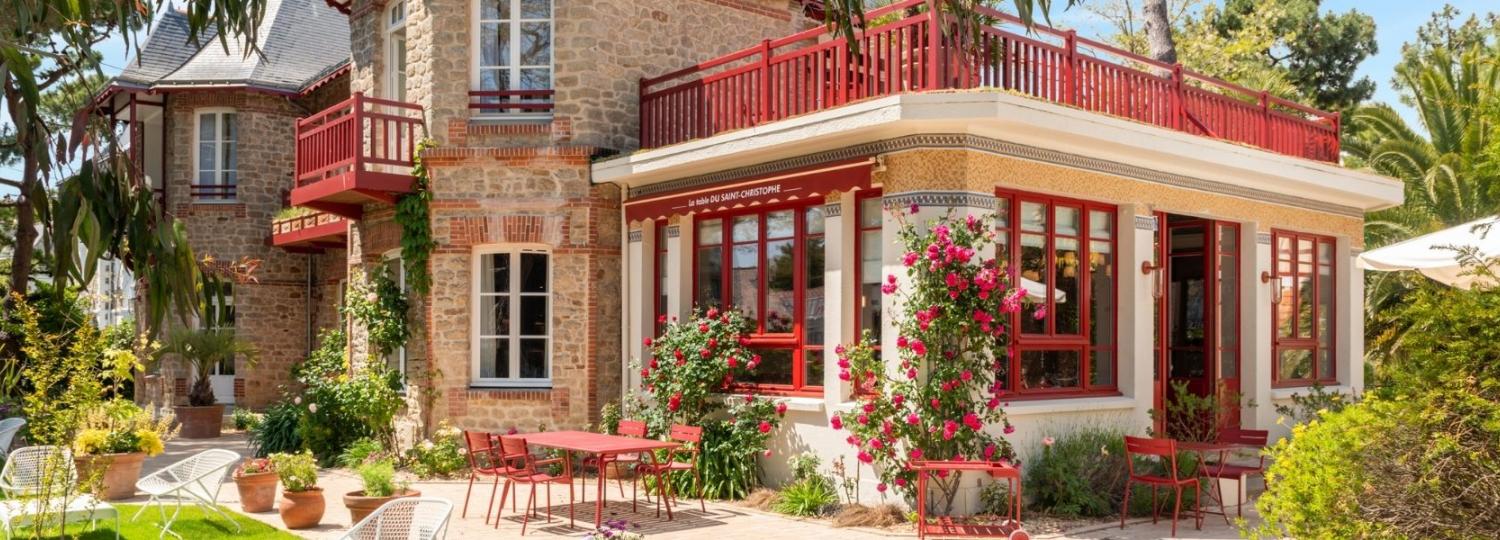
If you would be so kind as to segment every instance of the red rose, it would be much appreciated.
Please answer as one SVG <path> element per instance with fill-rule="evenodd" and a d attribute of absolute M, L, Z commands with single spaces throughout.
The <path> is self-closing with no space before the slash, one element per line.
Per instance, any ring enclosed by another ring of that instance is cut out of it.
<path fill-rule="evenodd" d="M 759 429 L 760 433 L 764 434 L 768 433 L 773 429 L 770 423 L 766 421 L 762 421 L 759 425 L 758 429 Z"/>
<path fill-rule="evenodd" d="M 778 415 L 784 415 L 787 411 L 788 408 L 786 402 L 782 402 L 777 404 L 776 411 Z"/>

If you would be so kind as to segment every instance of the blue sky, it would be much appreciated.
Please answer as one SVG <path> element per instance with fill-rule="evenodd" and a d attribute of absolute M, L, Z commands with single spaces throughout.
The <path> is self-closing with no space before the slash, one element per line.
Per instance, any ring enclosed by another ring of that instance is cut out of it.
<path fill-rule="evenodd" d="M 1369 77 L 1377 83 L 1377 91 L 1373 99 L 1395 105 L 1411 125 L 1417 125 L 1411 111 L 1399 105 L 1396 94 L 1390 85 L 1391 74 L 1400 56 L 1401 45 L 1414 37 L 1417 29 L 1429 19 L 1430 14 L 1443 6 L 1441 2 L 1397 0 L 1324 0 L 1322 8 L 1326 12 L 1343 12 L 1356 8 L 1373 16 L 1377 29 L 1378 53 L 1365 61 L 1360 68 L 1360 73 Z M 1054 23 L 1078 29 L 1080 34 L 1095 37 L 1106 35 L 1111 31 L 1108 25 L 1085 9 L 1077 7 L 1053 14 Z M 123 40 L 117 39 L 100 45 L 108 75 L 118 73 L 129 59 L 129 52 Z M 1496 10 L 1495 0 L 1449 0 L 1465 15 Z M 0 166 L 0 177 L 17 178 L 20 172 L 15 168 Z"/>

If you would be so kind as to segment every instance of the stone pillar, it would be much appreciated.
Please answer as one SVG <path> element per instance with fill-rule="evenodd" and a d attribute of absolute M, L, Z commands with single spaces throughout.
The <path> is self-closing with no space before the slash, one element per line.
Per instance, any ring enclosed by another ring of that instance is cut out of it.
<path fill-rule="evenodd" d="M 830 405 L 846 401 L 850 396 L 853 385 L 840 379 L 836 365 L 837 357 L 836 350 L 842 343 L 854 343 L 854 322 L 858 314 L 851 310 L 856 284 L 853 278 L 857 276 L 859 261 L 855 259 L 855 244 L 858 240 L 855 230 L 856 215 L 855 194 L 851 192 L 839 195 L 824 207 L 825 268 L 824 283 L 824 352 L 825 364 L 823 384 L 825 402 Z"/>
<path fill-rule="evenodd" d="M 1161 225 L 1149 209 L 1138 205 L 1123 205 L 1118 208 L 1117 223 L 1118 306 L 1117 337 L 1117 382 L 1121 393 L 1135 401 L 1135 407 L 1131 414 L 1130 426 L 1150 426 L 1149 411 L 1154 406 L 1155 384 L 1154 373 L 1157 356 L 1153 337 L 1157 330 L 1155 312 L 1158 291 L 1157 283 L 1165 270 L 1158 270 L 1148 274 L 1141 271 L 1144 262 L 1159 263 L 1156 259 L 1155 240 Z"/>

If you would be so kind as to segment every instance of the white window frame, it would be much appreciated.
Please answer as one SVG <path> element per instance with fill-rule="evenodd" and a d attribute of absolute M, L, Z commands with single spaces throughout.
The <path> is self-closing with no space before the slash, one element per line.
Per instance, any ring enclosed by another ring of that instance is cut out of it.
<path fill-rule="evenodd" d="M 473 387 L 535 388 L 548 388 L 552 386 L 554 339 L 554 276 L 555 258 L 553 252 L 543 245 L 491 245 L 475 247 L 471 255 L 471 326 L 470 330 L 471 362 L 470 380 Z M 485 378 L 481 376 L 482 340 L 497 337 L 510 340 L 508 365 L 512 373 L 518 375 L 520 370 L 520 348 L 519 343 L 522 338 L 545 340 L 546 377 L 538 379 L 522 379 L 517 376 Z M 509 336 L 494 336 L 481 334 L 482 308 L 482 296 L 509 296 L 514 299 L 510 304 L 512 311 Z M 481 275 L 484 257 L 497 254 L 511 254 L 513 264 L 510 276 L 509 293 L 488 293 L 481 291 Z M 521 293 L 520 286 L 519 255 L 524 253 L 541 254 L 547 256 L 547 293 Z M 547 296 L 547 332 L 544 336 L 524 335 L 519 334 L 520 320 L 519 313 L 522 296 Z"/>
<path fill-rule="evenodd" d="M 392 262 L 396 262 L 394 275 L 388 275 L 395 283 L 404 296 L 408 293 L 405 268 L 400 249 L 393 249 L 383 254 L 382 265 L 388 265 Z M 395 355 L 397 372 L 401 392 L 405 392 L 407 388 L 408 358 L 407 349 L 405 343 L 396 350 L 380 358 L 385 366 L 390 367 L 390 355 Z"/>
<path fill-rule="evenodd" d="M 385 97 L 395 101 L 405 101 L 406 87 L 406 80 L 404 69 L 396 70 L 398 56 L 403 56 L 409 52 L 406 48 L 407 38 L 405 33 L 407 17 L 407 0 L 397 0 L 384 12 L 385 32 Z M 395 44 L 399 41 L 403 46 L 398 50 Z"/>
<path fill-rule="evenodd" d="M 502 69 L 511 71 L 511 81 L 519 81 L 521 69 L 547 67 L 549 75 L 548 89 L 556 91 L 556 1 L 549 0 L 549 17 L 544 19 L 524 19 L 520 17 L 522 0 L 471 0 L 470 89 L 477 91 L 482 90 L 482 73 L 488 69 Z M 549 29 L 549 56 L 547 65 L 520 65 L 520 29 L 521 23 L 547 22 Z M 486 22 L 511 25 L 510 39 L 511 63 L 506 66 L 484 66 L 482 52 L 483 26 Z M 497 111 L 476 110 L 474 115 L 479 117 L 529 121 L 550 120 L 553 116 L 552 111 L 501 110 Z M 507 20 L 493 19 L 483 19 L 482 5 L 486 2 L 507 2 L 511 4 L 511 13 L 515 14 L 515 18 Z"/>
<path fill-rule="evenodd" d="M 236 163 L 239 155 L 236 139 L 228 139 L 224 114 L 235 114 L 235 123 L 240 119 L 236 109 L 227 107 L 198 108 L 194 111 L 192 156 L 193 172 L 190 185 L 231 185 L 226 182 L 226 172 L 236 172 L 235 191 L 232 196 L 223 198 L 192 198 L 192 202 L 200 204 L 231 203 L 237 202 L 238 168 L 227 169 L 221 161 L 223 157 L 222 145 L 226 143 L 235 145 Z M 214 157 L 213 182 L 204 184 L 199 180 L 205 170 L 201 168 L 200 155 L 202 142 L 202 118 L 210 115 L 215 116 L 216 133 L 219 137 L 214 142 Z"/>

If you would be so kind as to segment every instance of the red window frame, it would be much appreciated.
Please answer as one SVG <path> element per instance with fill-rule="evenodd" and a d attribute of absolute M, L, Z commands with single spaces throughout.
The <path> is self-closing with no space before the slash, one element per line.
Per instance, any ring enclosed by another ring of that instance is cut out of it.
<path fill-rule="evenodd" d="M 883 196 L 881 190 L 871 190 L 860 193 L 856 198 L 854 209 L 854 267 L 852 272 L 853 296 L 850 313 L 854 322 L 854 339 L 857 341 L 865 330 L 870 330 L 873 340 L 873 350 L 878 358 L 881 354 L 881 336 L 882 328 L 865 328 L 863 324 L 863 311 L 861 303 L 867 299 L 864 293 L 863 271 L 864 259 L 864 235 L 870 232 L 882 233 L 884 218 L 884 206 L 878 202 L 875 207 L 881 218 L 874 226 L 864 225 L 865 205 L 870 200 L 880 200 Z M 855 396 L 874 395 L 874 389 L 863 385 L 858 381 L 853 381 L 853 392 Z M 870 300 L 879 306 L 883 295 L 878 290 Z M 880 284 L 878 277 L 875 284 L 878 288 Z"/>
<path fill-rule="evenodd" d="M 1337 246 L 1334 237 L 1284 230 L 1272 230 L 1272 278 L 1281 283 L 1281 297 L 1272 310 L 1272 386 L 1279 388 L 1308 386 L 1312 384 L 1337 384 L 1337 358 L 1336 354 L 1337 320 Z M 1283 313 L 1296 314 L 1301 312 L 1303 301 L 1302 288 L 1303 264 L 1311 264 L 1312 303 L 1310 328 L 1304 328 L 1298 317 L 1290 317 L 1290 335 L 1284 336 L 1281 327 Z M 1289 350 L 1310 352 L 1310 377 L 1296 378 L 1283 378 L 1281 373 L 1282 353 Z M 1327 336 L 1319 329 L 1318 321 L 1322 318 L 1323 307 L 1319 304 L 1323 293 L 1319 270 L 1327 268 L 1329 292 Z M 1310 261 L 1298 261 L 1299 247 L 1305 242 L 1311 244 Z M 1329 360 L 1328 373 L 1324 373 L 1319 358 L 1325 352 Z M 1320 256 L 1327 246 L 1328 259 L 1324 262 Z M 1288 244 L 1288 249 L 1283 249 L 1283 242 Z"/>
<path fill-rule="evenodd" d="M 696 303 L 699 296 L 699 259 L 704 247 L 696 234 L 700 222 L 720 219 L 720 274 L 721 284 L 719 306 L 732 305 L 733 292 L 733 246 L 757 244 L 757 307 L 754 328 L 747 336 L 749 349 L 790 350 L 792 359 L 792 384 L 744 383 L 735 385 L 735 390 L 767 395 L 793 395 L 814 396 L 822 394 L 822 381 L 807 381 L 807 360 L 812 357 L 827 363 L 822 342 L 807 343 L 805 286 L 807 280 L 806 259 L 807 239 L 814 237 L 826 238 L 825 232 L 809 234 L 807 230 L 807 211 L 826 205 L 822 200 L 805 200 L 695 215 L 693 223 L 695 232 L 693 252 L 693 297 Z M 791 332 L 766 333 L 766 309 L 768 257 L 766 243 L 789 239 L 785 237 L 769 239 L 766 234 L 768 213 L 791 210 L 794 218 L 793 248 L 793 312 Z M 733 242 L 733 219 L 749 215 L 758 216 L 758 236 L 754 242 Z"/>
<path fill-rule="evenodd" d="M 1118 207 L 1110 204 L 1009 190 L 996 190 L 1003 222 L 997 224 L 997 232 L 1006 238 L 1006 268 L 1012 287 L 1021 287 L 1019 264 L 1011 264 L 1021 260 L 1021 203 L 1041 203 L 1046 213 L 1046 223 L 1042 232 L 1027 231 L 1023 234 L 1043 235 L 1047 263 L 1046 296 L 1046 328 L 1038 333 L 1021 332 L 1023 318 L 1032 317 L 1034 310 L 1026 309 L 1011 316 L 1012 346 L 1005 385 L 1013 399 L 1037 399 L 1118 394 L 1119 289 Z M 1056 325 L 1055 278 L 1057 259 L 1056 242 L 1060 238 L 1078 241 L 1077 279 L 1079 294 L 1078 334 L 1058 333 Z M 1034 351 L 1075 351 L 1079 356 L 1078 385 L 1052 388 L 1021 388 L 1024 353 Z M 1093 300 L 1092 274 L 1096 271 L 1088 263 L 1093 253 L 1092 242 L 1109 242 L 1110 262 L 1104 269 L 1110 277 L 1110 293 L 1116 297 L 1110 306 L 1112 323 L 1110 343 L 1095 344 L 1090 332 Z M 1056 227 L 1056 210 L 1058 206 L 1077 209 L 1079 213 L 1078 230 L 1074 235 L 1058 234 Z M 1095 353 L 1108 353 L 1111 375 L 1109 384 L 1093 384 L 1091 367 Z M 1090 226 L 1094 212 L 1106 213 L 1108 238 L 1095 237 Z"/>

